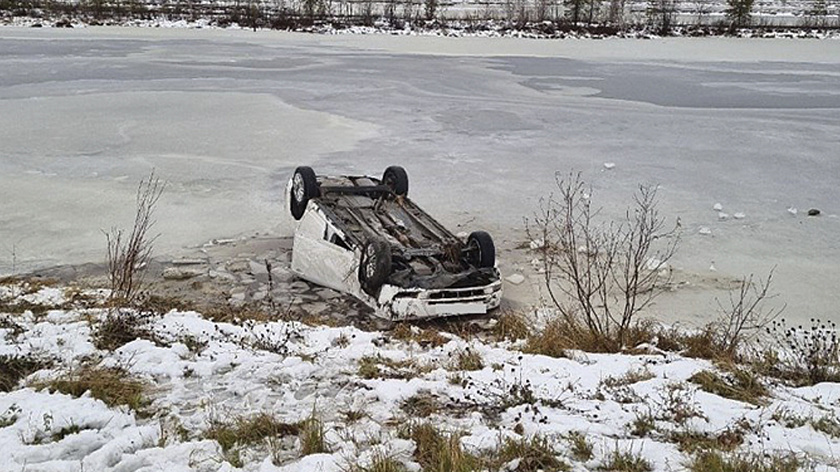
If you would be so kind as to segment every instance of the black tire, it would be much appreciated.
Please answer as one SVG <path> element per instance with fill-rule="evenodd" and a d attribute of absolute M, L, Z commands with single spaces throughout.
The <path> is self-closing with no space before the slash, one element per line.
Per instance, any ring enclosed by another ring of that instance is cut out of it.
<path fill-rule="evenodd" d="M 407 174 L 404 168 L 399 166 L 390 166 L 385 171 L 383 175 L 382 182 L 385 185 L 396 195 L 401 196 L 406 196 L 409 189 L 409 182 Z"/>
<path fill-rule="evenodd" d="M 312 168 L 306 166 L 302 166 L 296 168 L 292 178 L 292 183 L 289 196 L 291 214 L 295 220 L 300 220 L 305 212 L 308 201 L 313 198 L 320 196 L 320 192 L 315 173 Z"/>
<path fill-rule="evenodd" d="M 376 296 L 380 288 L 390 276 L 391 268 L 391 252 L 390 245 L 386 242 L 382 240 L 373 240 L 363 246 L 359 270 L 359 279 L 363 290 L 371 296 Z"/>
<path fill-rule="evenodd" d="M 495 246 L 491 236 L 487 232 L 481 231 L 476 231 L 469 235 L 467 243 L 468 254 L 470 263 L 480 268 L 489 268 L 495 266 Z"/>

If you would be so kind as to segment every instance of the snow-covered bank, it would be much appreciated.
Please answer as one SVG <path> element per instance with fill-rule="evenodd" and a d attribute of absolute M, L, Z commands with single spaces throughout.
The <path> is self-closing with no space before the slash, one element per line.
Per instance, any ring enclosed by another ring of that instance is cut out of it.
<path fill-rule="evenodd" d="M 556 457 L 578 471 L 597 470 L 617 450 L 644 458 L 657 471 L 684 471 L 694 455 L 686 438 L 705 438 L 704 449 L 717 438 L 729 438 L 725 447 L 741 453 L 796 455 L 804 470 L 835 471 L 840 450 L 840 385 L 828 383 L 795 389 L 764 378 L 770 393 L 754 405 L 706 392 L 688 379 L 699 372 L 717 370 L 708 361 L 686 358 L 674 353 L 639 355 L 571 353 L 570 359 L 524 354 L 518 342 L 468 339 L 445 333 L 421 339 L 419 335 L 361 331 L 347 326 L 326 327 L 279 321 L 212 322 L 198 313 L 173 311 L 149 318 L 152 339 L 137 339 L 112 351 L 96 349 L 92 335 L 108 310 L 94 307 L 102 292 L 6 285 L 0 291 L 4 307 L 0 312 L 0 356 L 21 355 L 50 360 L 50 366 L 32 373 L 9 391 L 0 393 L 0 445 L 6 458 L 0 471 L 140 471 L 237 470 L 290 472 L 335 471 L 366 465 L 380 451 L 414 471 L 419 468 L 415 442 L 404 437 L 405 424 L 428 421 L 445 431 L 461 433 L 460 446 L 477 456 L 490 456 L 504 438 L 547 437 Z M 299 457 L 302 437 L 275 437 L 223 451 L 218 440 L 209 439 L 212 427 L 265 413 L 280 424 L 292 425 L 316 416 L 323 425 L 327 452 Z M 77 397 L 42 388 L 52 380 L 84 366 L 121 369 L 147 385 L 139 412 L 122 405 L 112 406 L 88 394 Z M 569 441 L 572 432 L 580 432 L 593 448 L 591 458 L 573 454 Z M 14 308 L 26 301 L 28 310 Z"/>

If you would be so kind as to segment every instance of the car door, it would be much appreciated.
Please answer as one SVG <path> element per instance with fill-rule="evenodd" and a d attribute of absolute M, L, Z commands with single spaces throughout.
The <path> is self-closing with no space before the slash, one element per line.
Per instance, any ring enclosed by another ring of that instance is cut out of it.
<path fill-rule="evenodd" d="M 355 253 L 347 244 L 338 230 L 328 221 L 323 213 L 315 206 L 310 206 L 301 220 L 294 237 L 293 250 L 292 269 L 302 277 L 313 282 L 344 292 L 352 291 L 352 279 L 358 270 L 358 259 Z"/>

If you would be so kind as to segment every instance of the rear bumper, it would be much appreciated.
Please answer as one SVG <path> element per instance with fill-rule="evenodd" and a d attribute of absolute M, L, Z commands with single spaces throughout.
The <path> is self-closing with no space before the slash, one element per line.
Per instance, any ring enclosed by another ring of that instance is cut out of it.
<path fill-rule="evenodd" d="M 397 287 L 390 285 L 384 285 L 380 293 L 377 314 L 391 320 L 414 320 L 473 314 L 484 314 L 500 305 L 502 294 L 502 280 L 498 279 L 491 283 L 483 286 L 460 288 L 436 289 L 416 289 Z"/>

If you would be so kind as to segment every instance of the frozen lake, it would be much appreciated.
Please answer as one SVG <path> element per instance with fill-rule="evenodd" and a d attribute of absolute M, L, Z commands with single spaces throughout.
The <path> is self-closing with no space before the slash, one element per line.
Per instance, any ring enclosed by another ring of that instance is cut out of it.
<path fill-rule="evenodd" d="M 533 212 L 540 196 L 552 191 L 554 172 L 582 171 L 608 215 L 620 215 L 638 183 L 659 183 L 662 214 L 681 219 L 685 237 L 674 266 L 692 277 L 693 285 L 660 300 L 654 310 L 668 319 L 705 319 L 726 279 L 752 273 L 763 275 L 777 265 L 775 288 L 787 306 L 787 319 L 837 318 L 840 301 L 840 100 L 840 43 L 833 41 L 698 39 L 567 41 L 373 36 L 317 36 L 270 32 L 101 28 L 65 30 L 0 28 L 0 273 L 104 259 L 105 238 L 100 230 L 131 223 L 136 183 L 153 168 L 171 183 L 158 210 L 158 253 L 172 254 L 215 238 L 290 232 L 282 205 L 282 186 L 295 165 L 310 165 L 319 172 L 380 173 L 387 165 L 400 164 L 409 170 L 412 198 L 454 230 L 488 229 L 506 250 L 523 241 L 523 218 Z M 524 255 L 503 250 L 503 269 L 515 270 Z M 717 202 L 727 214 L 744 213 L 744 219 L 718 220 Z M 823 210 L 818 218 L 804 216 L 810 207 Z"/>

